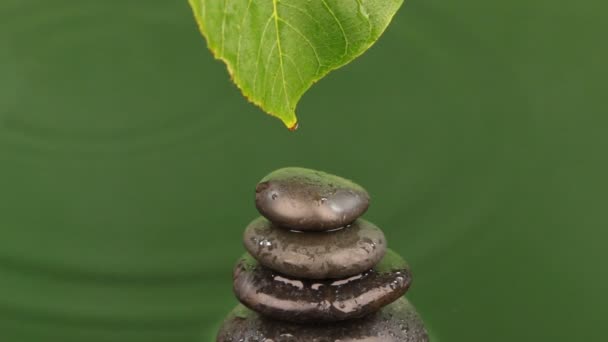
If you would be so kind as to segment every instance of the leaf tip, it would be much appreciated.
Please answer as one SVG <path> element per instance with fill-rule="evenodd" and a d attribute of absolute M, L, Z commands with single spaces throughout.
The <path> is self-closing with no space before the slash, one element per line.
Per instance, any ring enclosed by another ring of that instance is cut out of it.
<path fill-rule="evenodd" d="M 288 115 L 276 115 L 272 113 L 268 112 L 270 115 L 275 116 L 281 120 L 288 130 L 293 132 L 297 130 L 299 126 L 299 122 L 298 119 L 293 111 L 292 112 L 287 114 Z"/>
<path fill-rule="evenodd" d="M 288 129 L 293 132 L 296 131 L 299 127 L 299 122 L 295 121 L 293 124 L 289 125 L 287 125 Z"/>

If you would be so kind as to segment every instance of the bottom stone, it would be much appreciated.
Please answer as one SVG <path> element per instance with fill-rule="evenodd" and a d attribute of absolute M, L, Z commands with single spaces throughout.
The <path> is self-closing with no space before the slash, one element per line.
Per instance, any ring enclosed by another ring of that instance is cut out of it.
<path fill-rule="evenodd" d="M 217 336 L 217 342 L 333 342 L 337 341 L 344 342 L 428 342 L 429 338 L 421 319 L 412 305 L 403 297 L 374 314 L 361 319 L 322 324 L 299 324 L 274 320 L 261 316 L 241 305 L 237 306 L 224 322 Z"/>

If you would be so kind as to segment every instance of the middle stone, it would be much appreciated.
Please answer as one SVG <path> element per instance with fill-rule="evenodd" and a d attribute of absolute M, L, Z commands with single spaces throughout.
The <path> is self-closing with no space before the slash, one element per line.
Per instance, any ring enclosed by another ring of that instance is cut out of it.
<path fill-rule="evenodd" d="M 291 277 L 277 273 L 259 264 L 248 253 L 243 256 L 234 269 L 234 293 L 241 303 L 260 314 L 276 319 L 301 323 L 338 321 L 359 318 L 375 312 L 403 296 L 410 286 L 412 279 L 409 267 L 405 261 L 393 251 L 388 250 L 381 262 L 372 269 L 364 273 L 344 279 L 336 280 L 314 280 Z"/>
<path fill-rule="evenodd" d="M 244 244 L 249 253 L 262 265 L 283 274 L 299 278 L 316 279 L 344 278 L 362 273 L 371 269 L 382 259 L 386 252 L 387 246 L 383 232 L 373 224 L 363 219 L 358 219 L 347 227 L 337 230 L 325 232 L 297 232 L 278 227 L 263 217 L 251 221 L 244 234 Z"/>

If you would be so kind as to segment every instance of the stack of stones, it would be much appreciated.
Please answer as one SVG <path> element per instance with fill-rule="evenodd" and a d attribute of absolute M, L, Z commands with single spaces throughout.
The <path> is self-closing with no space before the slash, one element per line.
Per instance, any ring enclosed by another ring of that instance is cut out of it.
<path fill-rule="evenodd" d="M 244 244 L 248 252 L 238 262 L 234 271 L 234 291 L 241 304 L 226 319 L 217 337 L 217 342 L 300 342 L 350 341 L 385 342 L 413 342 L 428 341 L 428 336 L 421 320 L 413 307 L 403 296 L 410 286 L 412 279 L 408 265 L 399 255 L 387 248 L 387 242 L 382 231 L 372 223 L 360 217 L 369 207 L 369 195 L 361 186 L 340 177 L 313 170 L 298 168 L 284 168 L 271 173 L 263 179 L 256 188 L 256 206 L 263 216 L 250 223 L 244 234 Z"/>

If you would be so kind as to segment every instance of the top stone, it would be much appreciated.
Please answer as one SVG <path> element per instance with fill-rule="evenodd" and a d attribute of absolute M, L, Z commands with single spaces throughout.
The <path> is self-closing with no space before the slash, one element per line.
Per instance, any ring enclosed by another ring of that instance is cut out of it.
<path fill-rule="evenodd" d="M 259 212 L 270 221 L 281 227 L 301 231 L 325 231 L 343 227 L 353 222 L 367 210 L 370 198 L 366 190 L 354 182 L 337 176 L 314 170 L 302 168 L 291 167 L 277 170 L 264 177 L 256 187 L 256 206 Z"/>

